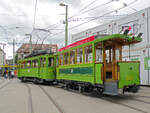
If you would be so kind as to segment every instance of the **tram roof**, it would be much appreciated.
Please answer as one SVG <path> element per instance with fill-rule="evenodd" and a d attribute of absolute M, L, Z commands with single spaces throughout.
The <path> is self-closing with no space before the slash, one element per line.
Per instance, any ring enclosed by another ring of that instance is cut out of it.
<path fill-rule="evenodd" d="M 121 44 L 121 45 L 125 45 L 134 44 L 142 41 L 142 38 L 140 37 L 132 36 L 121 34 L 114 34 L 106 36 L 103 37 L 95 36 L 96 39 L 92 41 L 79 45 L 78 45 L 74 47 L 69 48 L 65 50 L 63 50 L 57 53 L 60 53 L 75 49 L 75 48 L 79 48 L 93 44 L 100 42 L 107 41 L 109 42 L 107 43 L 112 42 L 117 42 Z"/>

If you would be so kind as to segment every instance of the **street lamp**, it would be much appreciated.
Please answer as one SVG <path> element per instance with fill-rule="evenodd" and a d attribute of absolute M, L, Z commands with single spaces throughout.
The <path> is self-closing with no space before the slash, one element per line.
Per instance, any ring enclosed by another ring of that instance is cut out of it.
<path fill-rule="evenodd" d="M 25 34 L 25 36 L 30 36 L 30 53 L 32 53 L 32 35 L 30 34 Z"/>
<path fill-rule="evenodd" d="M 68 5 L 62 3 L 58 4 L 61 6 L 65 6 L 66 8 L 66 18 L 65 25 L 66 23 L 65 30 L 65 46 L 67 46 L 68 42 Z"/>

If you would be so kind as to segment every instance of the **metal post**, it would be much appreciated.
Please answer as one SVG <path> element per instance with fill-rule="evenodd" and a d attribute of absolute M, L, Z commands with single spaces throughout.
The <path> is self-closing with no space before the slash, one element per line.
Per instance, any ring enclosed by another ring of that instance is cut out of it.
<path fill-rule="evenodd" d="M 15 39 L 13 39 L 13 65 L 15 65 Z"/>
<path fill-rule="evenodd" d="M 150 36 L 149 31 L 149 12 L 147 8 L 147 41 L 149 46 L 150 41 L 149 43 L 149 40 Z M 149 75 L 150 77 L 149 73 L 150 75 L 149 70 L 148 68 L 148 81 L 147 81 L 149 86 L 150 82 L 149 80 L 150 79 Z M 148 46 L 148 58 L 150 57 L 149 48 Z"/>
<path fill-rule="evenodd" d="M 69 45 L 68 44 L 68 5 L 65 5 L 66 9 L 66 21 L 65 25 L 66 23 L 65 30 L 65 46 Z"/>
<path fill-rule="evenodd" d="M 5 57 L 4 59 L 5 55 L 5 52 L 4 51 L 5 45 L 3 43 L 3 74 L 5 70 L 4 67 L 4 61 Z"/>
<path fill-rule="evenodd" d="M 65 27 L 65 46 L 67 46 L 68 42 L 68 5 L 62 3 L 58 4 L 61 6 L 65 6 L 66 10 L 66 16 L 65 21 L 66 19 L 65 24 L 66 24 Z"/>
<path fill-rule="evenodd" d="M 32 53 L 32 34 L 25 34 L 26 37 L 28 35 L 30 39 L 29 41 L 30 45 L 30 53 Z"/>
<path fill-rule="evenodd" d="M 4 61 L 5 57 L 5 52 L 4 51 L 5 45 L 3 45 L 3 67 L 5 63 Z"/>
<path fill-rule="evenodd" d="M 30 33 L 30 53 L 32 53 L 32 35 Z"/>

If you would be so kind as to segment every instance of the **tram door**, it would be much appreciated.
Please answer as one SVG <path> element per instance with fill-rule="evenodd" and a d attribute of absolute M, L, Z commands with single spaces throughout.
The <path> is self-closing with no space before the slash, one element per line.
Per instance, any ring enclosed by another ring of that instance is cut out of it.
<path fill-rule="evenodd" d="M 104 62 L 103 67 L 103 77 L 105 82 L 115 81 L 119 79 L 118 78 L 117 71 L 118 73 L 117 66 L 118 68 L 117 64 L 117 61 L 120 60 L 121 60 L 121 51 L 122 53 L 121 48 L 122 47 L 118 44 L 111 43 L 107 44 L 109 42 L 105 43 L 104 42 L 103 55 L 103 64 Z"/>

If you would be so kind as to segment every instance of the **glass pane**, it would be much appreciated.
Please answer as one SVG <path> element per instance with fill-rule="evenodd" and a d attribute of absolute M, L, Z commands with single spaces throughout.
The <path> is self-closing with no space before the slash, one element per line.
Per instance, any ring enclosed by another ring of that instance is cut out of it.
<path fill-rule="evenodd" d="M 102 58 L 102 48 L 97 48 L 96 51 L 96 62 L 102 62 L 103 61 Z"/>
<path fill-rule="evenodd" d="M 88 62 L 92 62 L 93 58 L 92 51 L 92 46 L 87 46 L 89 47 L 85 47 L 85 62 L 87 63 Z"/>
<path fill-rule="evenodd" d="M 82 63 L 83 61 L 83 49 L 81 48 L 79 49 L 77 49 L 77 63 Z"/>
<path fill-rule="evenodd" d="M 75 64 L 75 50 L 71 50 L 73 51 L 70 51 L 70 64 Z"/>
<path fill-rule="evenodd" d="M 65 64 L 67 64 L 69 63 L 69 53 L 64 53 L 65 58 L 64 56 Z"/>

